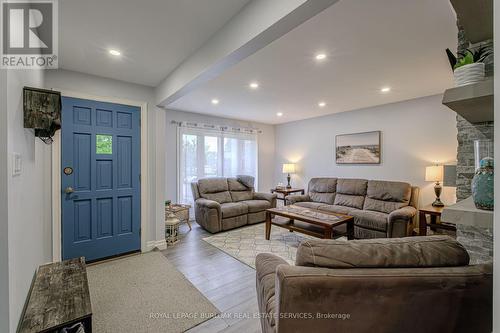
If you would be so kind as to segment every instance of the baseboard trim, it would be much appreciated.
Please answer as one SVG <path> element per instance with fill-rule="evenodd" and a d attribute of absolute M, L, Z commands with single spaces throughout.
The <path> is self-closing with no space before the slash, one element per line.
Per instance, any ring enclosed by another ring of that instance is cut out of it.
<path fill-rule="evenodd" d="M 166 240 L 162 239 L 164 240 L 150 241 L 149 240 L 146 244 L 146 252 L 148 252 L 153 250 L 156 248 L 160 250 L 164 250 L 168 247 L 167 246 Z"/>

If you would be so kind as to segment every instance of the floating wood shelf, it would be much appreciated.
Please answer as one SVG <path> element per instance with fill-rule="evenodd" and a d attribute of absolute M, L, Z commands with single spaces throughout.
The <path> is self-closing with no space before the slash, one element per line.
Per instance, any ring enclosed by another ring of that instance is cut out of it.
<path fill-rule="evenodd" d="M 457 15 L 459 23 L 464 27 L 466 37 L 473 44 L 493 38 L 493 0 L 450 0 L 453 6 Z"/>
<path fill-rule="evenodd" d="M 453 88 L 446 90 L 444 94 L 442 103 L 456 112 L 471 123 L 477 123 L 490 121 L 494 121 L 494 92 L 493 79 L 491 78 L 484 81 L 474 84 Z"/>

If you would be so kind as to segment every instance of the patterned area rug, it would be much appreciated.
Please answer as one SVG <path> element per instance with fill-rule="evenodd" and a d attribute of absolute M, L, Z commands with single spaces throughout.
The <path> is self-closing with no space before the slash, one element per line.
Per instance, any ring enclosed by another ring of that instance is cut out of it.
<path fill-rule="evenodd" d="M 271 229 L 271 235 L 270 240 L 265 240 L 265 223 L 258 224 L 240 228 L 217 234 L 203 239 L 205 241 L 223 251 L 242 262 L 255 269 L 255 259 L 258 253 L 272 253 L 284 259 L 291 264 L 295 264 L 296 253 L 298 246 L 302 241 L 315 238 L 307 235 L 295 232 L 290 232 L 286 229 L 274 226 Z"/>

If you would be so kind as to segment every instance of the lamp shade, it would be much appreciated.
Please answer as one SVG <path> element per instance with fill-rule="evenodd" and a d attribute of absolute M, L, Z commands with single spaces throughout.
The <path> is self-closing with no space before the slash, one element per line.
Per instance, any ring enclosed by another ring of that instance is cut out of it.
<path fill-rule="evenodd" d="M 291 163 L 287 164 L 283 164 L 283 173 L 294 173 L 296 172 L 296 168 L 295 164 Z"/>
<path fill-rule="evenodd" d="M 427 181 L 438 182 L 443 181 L 443 177 L 444 171 L 443 173 L 444 167 L 441 165 L 433 165 L 435 166 L 430 166 L 426 167 L 425 181 Z"/>

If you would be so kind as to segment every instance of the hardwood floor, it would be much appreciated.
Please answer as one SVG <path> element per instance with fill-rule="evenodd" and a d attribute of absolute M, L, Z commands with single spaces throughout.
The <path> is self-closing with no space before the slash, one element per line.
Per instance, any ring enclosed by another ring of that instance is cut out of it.
<path fill-rule="evenodd" d="M 221 316 L 207 321 L 189 330 L 190 333 L 199 332 L 243 332 L 248 333 L 261 332 L 260 321 L 255 315 L 259 313 L 255 285 L 255 270 L 202 240 L 202 238 L 212 235 L 192 221 L 193 228 L 190 232 L 186 224 L 181 225 L 180 230 L 181 234 L 180 241 L 162 252 L 177 269 L 220 310 Z"/>

